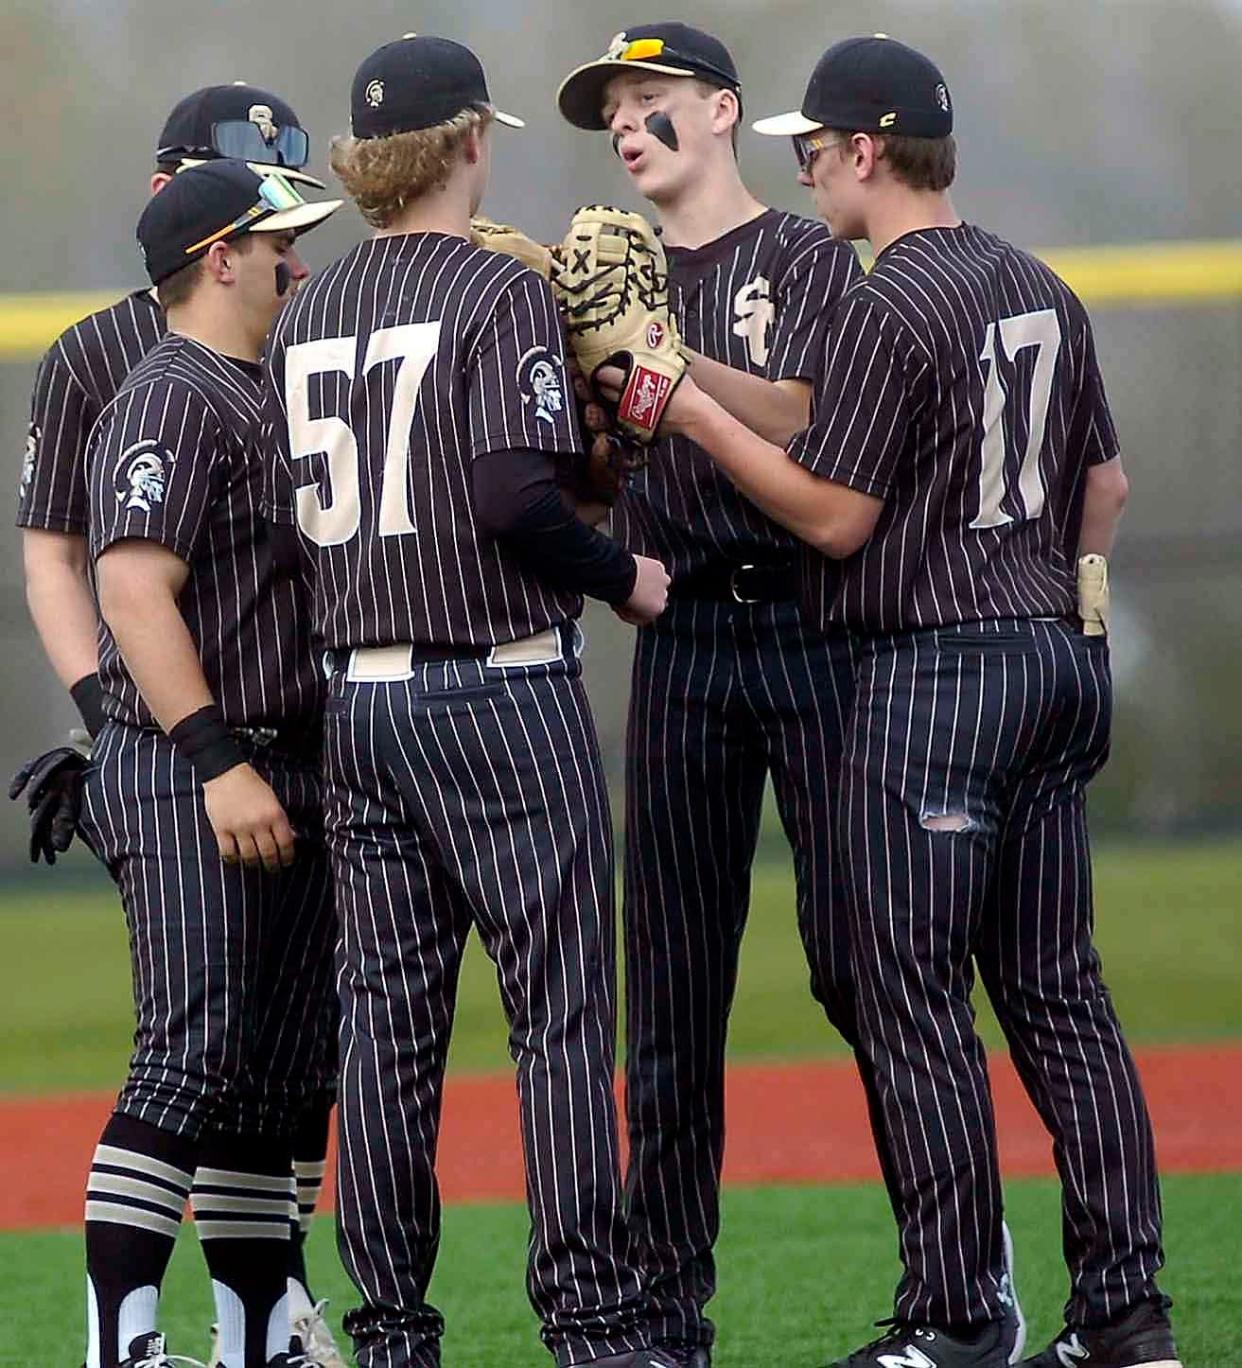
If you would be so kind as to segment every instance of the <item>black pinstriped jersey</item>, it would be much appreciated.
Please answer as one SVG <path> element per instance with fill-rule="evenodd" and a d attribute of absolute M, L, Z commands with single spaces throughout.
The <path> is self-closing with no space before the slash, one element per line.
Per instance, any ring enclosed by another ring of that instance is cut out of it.
<path fill-rule="evenodd" d="M 184 336 L 169 335 L 133 370 L 98 421 L 88 444 L 91 554 L 97 559 L 113 544 L 131 537 L 159 542 L 189 564 L 189 577 L 177 603 L 197 648 L 208 684 L 229 725 L 311 730 L 321 707 L 322 680 L 312 655 L 308 609 L 300 586 L 278 556 L 260 509 L 264 477 L 262 381 L 260 367 L 223 356 Z M 108 695 L 106 711 L 113 719 L 149 726 L 153 719 L 122 659 L 113 635 L 101 627 L 100 676 Z"/>
<path fill-rule="evenodd" d="M 137 362 L 151 350 L 167 330 L 164 315 L 149 289 L 136 291 L 109 308 L 97 312 L 68 328 L 44 354 L 37 373 L 18 493 L 17 526 L 85 535 L 89 520 L 89 493 L 85 463 L 87 440 L 95 421 Z"/>
<path fill-rule="evenodd" d="M 1076 549 L 1086 468 L 1117 456 L 1119 447 L 1100 376 L 1089 317 L 1069 288 L 1044 264 L 984 229 L 966 225 L 911 232 L 883 250 L 866 281 L 851 292 L 834 313 L 816 391 L 813 426 L 790 443 L 790 453 L 815 473 L 885 501 L 868 544 L 840 566 L 814 554 L 807 558 L 806 592 L 814 619 L 877 633 L 996 618 L 1069 615 L 1076 605 Z"/>
<path fill-rule="evenodd" d="M 671 304 L 687 346 L 730 367 L 772 380 L 812 378 L 822 353 L 824 330 L 834 305 L 862 273 L 852 247 L 833 238 L 825 225 L 786 212 L 770 210 L 697 250 L 668 247 Z M 675 580 L 714 564 L 797 558 L 800 543 L 746 500 L 698 446 L 679 435 L 654 444 L 649 465 L 632 478 L 613 515 L 614 532 L 630 549 L 662 559 Z"/>
<path fill-rule="evenodd" d="M 566 380 L 561 326 L 549 284 L 513 259 L 439 232 L 379 237 L 365 242 L 309 282 L 283 312 L 269 346 L 272 463 L 266 510 L 274 521 L 297 525 L 313 564 L 315 631 L 330 649 L 391 644 L 492 645 L 528 636 L 580 613 L 581 597 L 544 586 L 503 544 L 476 527 L 471 484 L 471 462 L 483 453 L 524 448 L 570 458 L 582 448 Z"/>

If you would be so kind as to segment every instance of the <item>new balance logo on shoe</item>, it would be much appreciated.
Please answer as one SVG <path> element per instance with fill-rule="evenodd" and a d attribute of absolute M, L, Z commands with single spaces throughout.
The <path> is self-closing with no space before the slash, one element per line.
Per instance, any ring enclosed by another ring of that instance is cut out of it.
<path fill-rule="evenodd" d="M 1090 1357 L 1088 1347 L 1083 1345 L 1076 1332 L 1072 1332 L 1069 1339 L 1056 1345 L 1055 1350 L 1061 1368 L 1079 1368 L 1080 1363 Z"/>
<path fill-rule="evenodd" d="M 880 1355 L 877 1361 L 881 1368 L 937 1368 L 937 1364 L 916 1346 L 907 1344 L 899 1351 Z"/>

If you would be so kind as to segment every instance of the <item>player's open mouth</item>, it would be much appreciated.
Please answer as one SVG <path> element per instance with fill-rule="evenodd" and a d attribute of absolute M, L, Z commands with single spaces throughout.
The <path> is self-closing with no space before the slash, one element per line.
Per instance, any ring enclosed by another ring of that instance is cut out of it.
<path fill-rule="evenodd" d="M 630 148 L 622 147 L 620 152 L 621 158 L 627 170 L 632 171 L 636 170 L 638 165 L 642 160 L 644 155 L 642 150 L 637 148 Z"/>

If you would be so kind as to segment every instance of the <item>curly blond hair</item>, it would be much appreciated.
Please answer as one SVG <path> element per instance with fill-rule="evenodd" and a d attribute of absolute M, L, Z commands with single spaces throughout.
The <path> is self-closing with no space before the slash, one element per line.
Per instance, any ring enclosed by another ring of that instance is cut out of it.
<path fill-rule="evenodd" d="M 330 166 L 368 223 L 381 229 L 394 222 L 409 203 L 446 185 L 469 131 L 489 125 L 494 117 L 490 110 L 466 109 L 441 125 L 419 130 L 366 139 L 338 135 L 331 143 Z"/>

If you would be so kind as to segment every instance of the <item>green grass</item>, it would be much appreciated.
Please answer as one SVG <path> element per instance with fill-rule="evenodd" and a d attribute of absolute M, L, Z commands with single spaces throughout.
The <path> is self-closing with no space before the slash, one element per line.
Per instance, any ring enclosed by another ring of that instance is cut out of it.
<path fill-rule="evenodd" d="M 872 1337 L 871 1321 L 886 1314 L 896 1273 L 895 1242 L 886 1200 L 878 1186 L 733 1190 L 726 1194 L 724 1230 L 720 1246 L 720 1291 L 712 1310 L 719 1329 L 718 1368 L 809 1368 Z M 447 1210 L 443 1246 L 431 1296 L 449 1321 L 444 1356 L 447 1368 L 537 1368 L 550 1362 L 539 1346 L 534 1320 L 521 1289 L 527 1217 L 517 1206 L 461 1206 Z M 1239 1240 L 1235 1213 L 1242 1202 L 1242 1176 L 1169 1178 L 1166 1183 L 1168 1271 L 1164 1286 L 1174 1297 L 1178 1338 L 1187 1368 L 1238 1368 L 1242 1313 L 1236 1295 Z M 0 1282 L 0 1364 L 5 1368 L 41 1368 L 80 1362 L 82 1336 L 80 1240 L 75 1233 L 0 1236 L 0 1267 L 9 1270 Z M 1040 1345 L 1058 1329 L 1066 1279 L 1059 1257 L 1059 1218 L 1055 1183 L 1031 1179 L 1007 1185 L 1007 1214 L 1017 1242 L 1019 1290 L 1031 1325 L 1031 1345 Z M 210 1308 L 204 1273 L 193 1235 L 184 1231 L 166 1286 L 163 1320 L 173 1351 L 205 1357 Z M 353 1303 L 354 1293 L 335 1260 L 330 1223 L 321 1218 L 312 1237 L 311 1267 L 318 1294 L 331 1296 L 336 1315 Z"/>
<path fill-rule="evenodd" d="M 1107 974 L 1130 1038 L 1136 1043 L 1183 1043 L 1242 1035 L 1242 894 L 1242 843 L 1111 846 L 1097 856 L 1099 938 Z M 54 871 L 0 892 L 0 962 L 5 968 L 5 992 L 0 997 L 0 1092 L 34 1092 L 113 1087 L 123 1075 L 132 1030 L 126 938 L 118 903 L 103 874 L 88 885 Z M 732 1029 L 731 1054 L 735 1060 L 821 1057 L 842 1053 L 840 1043 L 802 988 L 807 980 L 794 925 L 792 881 L 787 863 L 769 859 L 756 868 L 753 905 Z M 451 1065 L 457 1071 L 497 1070 L 509 1067 L 492 970 L 474 941 L 464 970 Z M 985 1012 L 983 1030 L 992 1043 L 999 1039 Z"/>

